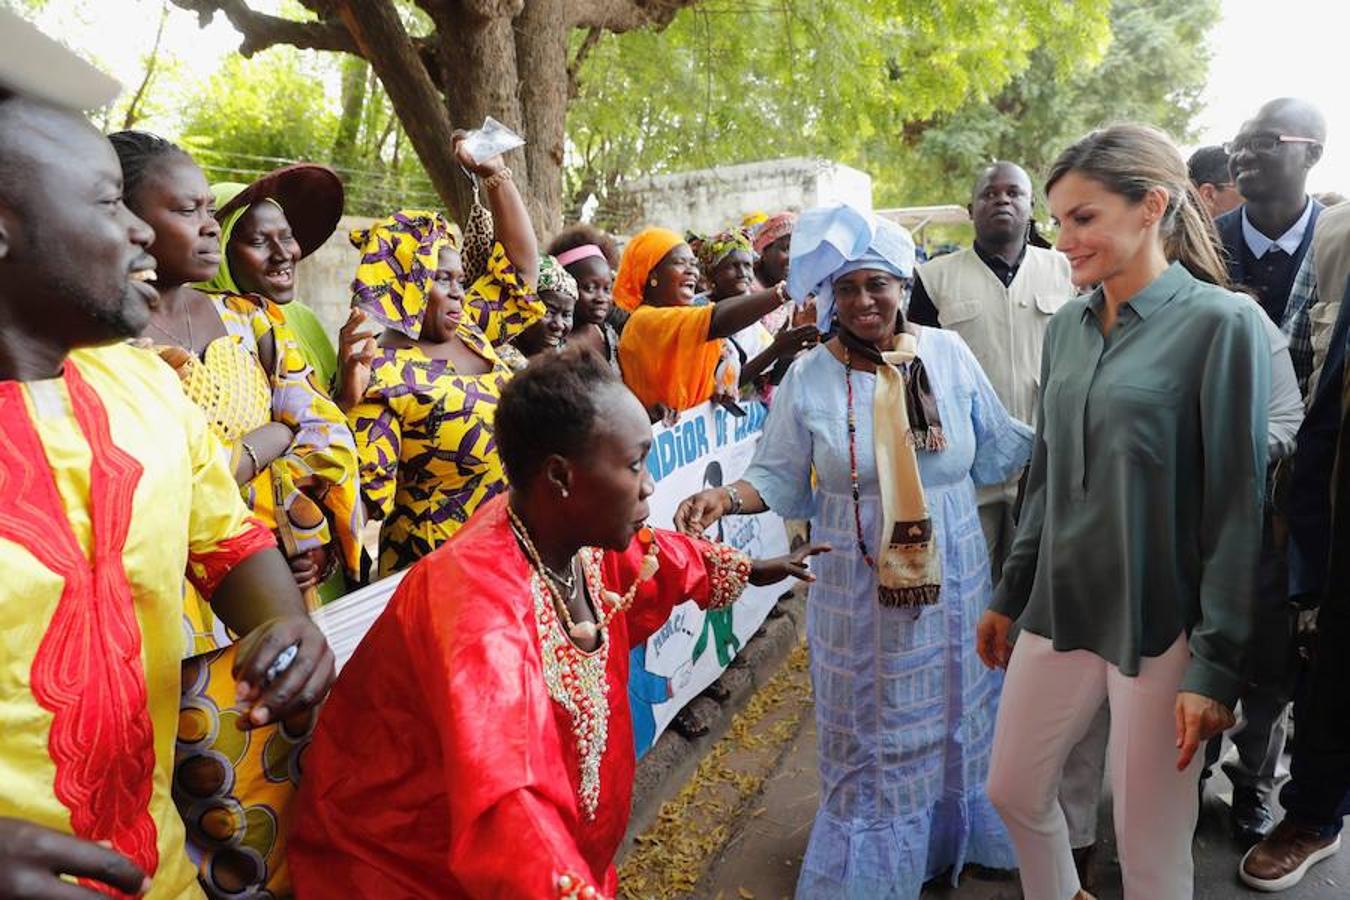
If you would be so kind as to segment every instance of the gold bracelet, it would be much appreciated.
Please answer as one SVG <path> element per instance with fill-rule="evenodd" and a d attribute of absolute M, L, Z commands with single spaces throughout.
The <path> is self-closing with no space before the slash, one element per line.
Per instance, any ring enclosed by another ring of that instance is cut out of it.
<path fill-rule="evenodd" d="M 483 180 L 483 188 L 490 191 L 498 187 L 504 183 L 513 179 L 513 173 L 509 167 L 503 167 L 502 169 Z"/>

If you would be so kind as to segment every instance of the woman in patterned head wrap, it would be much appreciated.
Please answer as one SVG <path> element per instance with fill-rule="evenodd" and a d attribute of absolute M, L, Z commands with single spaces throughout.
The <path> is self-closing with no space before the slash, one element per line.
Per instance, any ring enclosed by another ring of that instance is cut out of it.
<path fill-rule="evenodd" d="M 353 283 L 353 306 L 384 329 L 380 337 L 345 346 L 339 401 L 347 410 L 361 460 L 361 488 L 368 516 L 382 520 L 379 571 L 382 576 L 405 568 L 452 536 L 482 503 L 505 489 L 505 479 L 493 436 L 493 418 L 500 390 L 513 372 L 496 350 L 544 316 L 545 306 L 534 293 L 539 256 L 528 212 L 500 156 L 478 163 L 462 148 L 462 135 L 457 135 L 454 151 L 459 162 L 482 179 L 496 227 L 486 273 L 471 285 L 464 284 L 464 266 L 454 228 L 439 212 L 403 209 L 350 236 L 362 256 Z"/>
<path fill-rule="evenodd" d="M 511 342 L 526 360 L 542 353 L 560 351 L 572 332 L 574 311 L 578 301 L 578 289 L 576 281 L 553 255 L 542 254 L 540 259 L 537 295 L 545 307 L 544 317 L 533 324 Z"/>
<path fill-rule="evenodd" d="M 787 301 L 787 294 L 781 285 L 771 290 L 748 294 L 705 306 L 693 306 L 699 275 L 698 263 L 691 248 L 677 233 L 661 228 L 648 228 L 637 234 L 625 248 L 615 282 L 614 301 L 631 314 L 620 340 L 619 353 L 623 378 L 655 419 L 688 409 L 710 399 L 716 391 L 735 394 L 740 373 L 719 379 L 719 364 L 725 359 L 722 341 Z"/>
<path fill-rule="evenodd" d="M 1006 869 L 1014 865 L 1012 844 L 984 790 L 1002 675 L 981 669 L 969 634 L 991 595 L 985 540 L 980 529 L 975 484 L 998 484 L 1023 467 L 1030 455 L 1033 432 L 1007 414 L 971 352 L 952 332 L 906 324 L 899 302 L 913 266 L 913 242 L 902 228 L 844 205 L 806 211 L 793 237 L 789 288 L 800 301 L 813 294 L 824 324 L 837 314 L 840 335 L 797 359 L 779 386 L 751 467 L 730 487 L 708 489 L 680 504 L 676 526 L 696 535 L 725 515 L 773 510 L 785 517 L 811 517 L 811 537 L 835 548 L 814 563 L 808 629 L 818 729 L 821 800 L 798 880 L 799 897 L 876 897 L 917 899 L 925 882 L 950 869 L 953 881 L 966 863 Z"/>

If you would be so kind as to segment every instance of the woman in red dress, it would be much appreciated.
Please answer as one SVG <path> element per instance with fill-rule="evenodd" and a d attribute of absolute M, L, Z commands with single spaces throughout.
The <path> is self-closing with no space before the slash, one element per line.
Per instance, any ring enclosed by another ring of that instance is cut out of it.
<path fill-rule="evenodd" d="M 537 361 L 505 387 L 496 416 L 496 437 L 512 490 L 483 506 L 453 539 L 414 566 L 341 675 L 322 715 L 307 756 L 289 856 L 298 896 L 311 900 L 335 897 L 601 897 L 618 890 L 613 858 L 627 825 L 635 763 L 627 691 L 629 651 L 663 624 L 674 606 L 690 599 L 710 609 L 732 603 L 748 583 L 769 584 L 791 575 L 809 581 L 805 560 L 825 547 L 804 547 L 791 556 L 756 562 L 727 546 L 645 527 L 653 485 L 644 461 L 653 439 L 645 410 L 601 358 L 573 352 Z"/>

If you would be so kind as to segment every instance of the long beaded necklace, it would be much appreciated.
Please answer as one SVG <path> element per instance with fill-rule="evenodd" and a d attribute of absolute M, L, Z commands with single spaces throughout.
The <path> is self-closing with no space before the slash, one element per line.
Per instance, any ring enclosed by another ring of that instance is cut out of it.
<path fill-rule="evenodd" d="M 593 600 L 604 600 L 594 604 L 596 621 L 578 623 L 573 620 L 564 595 L 556 581 L 560 581 L 543 562 L 523 523 L 514 510 L 508 505 L 507 510 L 513 531 L 545 585 L 572 640 L 590 644 L 614 618 L 632 605 L 640 584 L 653 576 L 659 567 L 657 544 L 651 538 L 650 530 L 644 528 L 638 537 L 647 544 L 647 549 L 634 582 L 623 596 L 608 590 L 602 590 L 598 598 L 593 594 Z M 569 593 L 575 595 L 575 586 Z"/>
<path fill-rule="evenodd" d="M 607 676 L 609 644 L 602 631 L 614 617 L 632 604 L 639 584 L 654 575 L 658 567 L 656 544 L 647 528 L 640 537 L 649 545 L 639 569 L 638 578 L 623 597 L 604 589 L 600 573 L 601 550 L 585 547 L 581 552 L 581 571 L 592 598 L 603 598 L 595 604 L 597 622 L 573 623 L 566 605 L 545 573 L 546 569 L 521 519 L 508 504 L 507 509 L 511 527 L 535 570 L 532 590 L 545 684 L 550 698 L 559 704 L 570 718 L 578 759 L 579 774 L 578 795 L 582 815 L 589 821 L 594 821 L 601 793 L 601 767 L 608 739 L 609 698 Z M 601 643 L 591 652 L 582 651 L 576 643 L 588 636 L 601 636 Z"/>
<path fill-rule="evenodd" d="M 876 569 L 875 561 L 868 549 L 864 536 L 861 515 L 860 483 L 857 459 L 856 442 L 856 417 L 852 376 L 851 354 L 845 346 L 843 350 L 846 376 L 847 422 L 850 468 L 850 482 L 853 507 L 857 547 L 869 568 Z"/>

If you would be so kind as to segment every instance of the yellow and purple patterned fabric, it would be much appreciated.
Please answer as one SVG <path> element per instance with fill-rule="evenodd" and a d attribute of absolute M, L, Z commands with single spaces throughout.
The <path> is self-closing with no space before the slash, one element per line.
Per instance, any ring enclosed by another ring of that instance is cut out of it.
<path fill-rule="evenodd" d="M 404 569 L 451 537 L 483 502 L 504 490 L 506 483 L 493 435 L 493 419 L 500 391 L 513 372 L 495 351 L 543 316 L 544 306 L 511 263 L 500 243 L 493 245 L 486 274 L 468 289 L 457 337 L 492 367 L 486 374 L 459 374 L 450 360 L 431 358 L 420 347 L 382 348 L 372 363 L 371 380 L 361 402 L 348 413 L 360 457 L 360 482 L 368 516 L 382 519 L 379 571 L 382 576 Z"/>
<path fill-rule="evenodd" d="M 265 900 L 293 895 L 285 855 L 293 799 L 299 783 L 302 756 L 309 743 L 318 711 L 310 710 L 285 721 L 248 731 L 239 730 L 235 680 L 231 674 L 237 647 L 232 646 L 184 661 L 172 795 L 186 827 L 188 857 L 197 868 L 199 883 L 211 900 L 233 900 L 239 896 Z"/>
<path fill-rule="evenodd" d="M 344 415 L 318 385 L 315 374 L 286 325 L 280 307 L 255 295 L 210 294 L 227 334 L 208 345 L 203 358 L 180 362 L 172 352 L 181 348 L 158 348 L 162 356 L 188 381 L 188 393 L 198 399 L 212 429 L 225 448 L 233 471 L 242 451 L 238 438 L 271 420 L 287 425 L 295 434 L 290 449 L 240 490 L 254 515 L 273 531 L 287 556 L 335 543 L 345 568 L 352 573 L 359 571 L 359 534 L 363 519 L 357 480 L 358 461 L 355 442 Z M 190 596 L 185 608 L 191 632 L 187 654 L 191 656 L 230 643 L 206 608 Z M 265 384 L 268 392 L 266 414 L 262 416 L 252 396 Z M 317 594 L 310 591 L 309 602 L 317 604 Z"/>
<path fill-rule="evenodd" d="M 371 228 L 353 230 L 348 237 L 362 256 L 352 283 L 353 303 L 386 328 L 391 328 L 415 340 L 420 338 L 424 314 L 441 250 L 447 248 L 458 250 L 459 244 L 451 224 L 439 212 L 407 209 L 398 211 L 372 224 Z"/>

